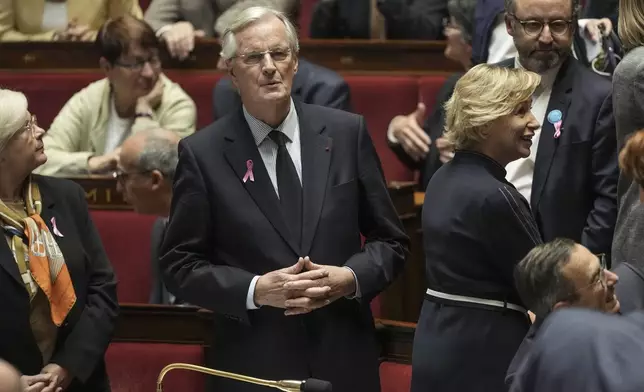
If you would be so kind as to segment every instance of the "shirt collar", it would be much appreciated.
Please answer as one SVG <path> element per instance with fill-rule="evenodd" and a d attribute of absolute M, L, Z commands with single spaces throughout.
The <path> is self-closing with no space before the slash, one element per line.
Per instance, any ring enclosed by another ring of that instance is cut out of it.
<path fill-rule="evenodd" d="M 561 67 L 561 64 L 556 67 L 539 74 L 541 77 L 541 82 L 539 86 L 540 89 L 551 89 L 553 86 L 556 79 L 558 73 Z M 519 60 L 518 55 L 514 60 L 515 68 L 525 69 Z"/>
<path fill-rule="evenodd" d="M 296 129 L 295 125 L 297 122 L 297 116 L 293 100 L 291 98 L 289 112 L 283 122 L 278 126 L 274 128 L 251 115 L 243 105 L 243 113 L 251 131 L 256 144 L 258 147 L 273 130 L 277 130 L 285 134 L 291 142 L 294 138 Z"/>

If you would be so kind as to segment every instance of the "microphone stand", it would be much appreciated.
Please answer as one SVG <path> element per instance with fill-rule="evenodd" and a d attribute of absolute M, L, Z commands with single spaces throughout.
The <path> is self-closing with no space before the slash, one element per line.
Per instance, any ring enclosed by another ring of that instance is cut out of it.
<path fill-rule="evenodd" d="M 163 392 L 163 379 L 168 372 L 175 369 L 180 369 L 194 371 L 202 373 L 249 383 L 278 389 L 285 392 L 300 392 L 301 390 L 302 381 L 289 380 L 271 381 L 233 373 L 209 368 L 192 364 L 182 363 L 174 363 L 166 366 L 161 370 L 157 380 L 157 392 Z"/>

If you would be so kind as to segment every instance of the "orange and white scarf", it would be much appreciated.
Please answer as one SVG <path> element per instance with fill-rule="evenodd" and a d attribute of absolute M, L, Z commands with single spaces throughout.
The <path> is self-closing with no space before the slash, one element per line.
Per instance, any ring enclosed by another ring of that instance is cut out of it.
<path fill-rule="evenodd" d="M 35 296 L 39 289 L 43 291 L 50 303 L 52 320 L 58 327 L 62 324 L 76 301 L 76 297 L 69 272 L 62 253 L 49 229 L 41 217 L 42 205 L 40 192 L 37 184 L 32 182 L 31 177 L 25 182 L 23 196 L 26 206 L 27 216 L 25 220 L 0 200 L 0 220 L 5 231 L 11 239 L 11 249 L 20 271 L 23 280 L 32 300 Z"/>

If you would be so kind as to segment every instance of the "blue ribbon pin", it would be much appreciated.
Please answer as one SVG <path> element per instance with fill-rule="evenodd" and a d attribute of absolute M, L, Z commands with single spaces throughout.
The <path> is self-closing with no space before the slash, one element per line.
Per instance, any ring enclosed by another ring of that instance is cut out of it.
<path fill-rule="evenodd" d="M 556 123 L 560 121 L 561 121 L 563 116 L 561 111 L 556 109 L 549 112 L 547 118 L 548 122 L 554 125 Z"/>

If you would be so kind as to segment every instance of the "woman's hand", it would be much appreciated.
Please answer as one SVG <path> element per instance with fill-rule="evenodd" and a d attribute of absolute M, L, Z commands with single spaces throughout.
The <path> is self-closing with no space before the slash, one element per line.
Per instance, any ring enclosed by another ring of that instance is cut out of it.
<path fill-rule="evenodd" d="M 52 389 L 43 389 L 43 392 L 61 392 L 65 390 L 69 385 L 71 381 L 71 378 L 67 370 L 63 368 L 59 365 L 54 363 L 50 363 L 43 368 L 41 372 L 42 375 L 50 375 L 52 380 L 49 386 Z"/>
<path fill-rule="evenodd" d="M 55 377 L 50 374 L 39 374 L 30 376 L 25 375 L 21 376 L 21 381 L 25 392 L 55 392 L 57 387 Z"/>

